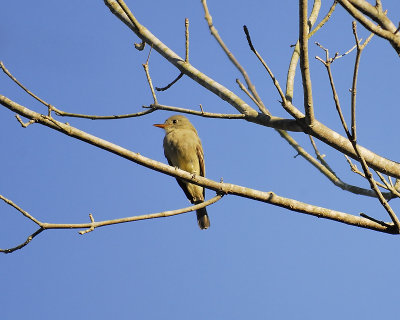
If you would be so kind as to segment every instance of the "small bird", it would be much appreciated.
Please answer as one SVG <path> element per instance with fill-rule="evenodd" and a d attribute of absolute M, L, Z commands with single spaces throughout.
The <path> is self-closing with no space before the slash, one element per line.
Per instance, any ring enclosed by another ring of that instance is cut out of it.
<path fill-rule="evenodd" d="M 165 136 L 163 141 L 164 153 L 169 165 L 176 167 L 196 175 L 205 176 L 205 166 L 202 145 L 195 128 L 185 116 L 179 115 L 174 115 L 169 118 L 162 124 L 154 124 L 154 126 L 165 129 Z M 205 191 L 203 187 L 181 180 L 177 178 L 178 183 L 191 203 L 196 204 L 204 202 Z M 207 229 L 211 224 L 205 207 L 196 211 L 198 224 L 201 229 Z"/>

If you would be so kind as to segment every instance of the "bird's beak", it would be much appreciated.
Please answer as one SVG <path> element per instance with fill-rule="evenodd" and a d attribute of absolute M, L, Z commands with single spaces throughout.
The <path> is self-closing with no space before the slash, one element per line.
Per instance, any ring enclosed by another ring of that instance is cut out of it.
<path fill-rule="evenodd" d="M 163 130 L 166 126 L 166 124 L 154 124 L 152 125 L 159 128 L 163 128 Z"/>

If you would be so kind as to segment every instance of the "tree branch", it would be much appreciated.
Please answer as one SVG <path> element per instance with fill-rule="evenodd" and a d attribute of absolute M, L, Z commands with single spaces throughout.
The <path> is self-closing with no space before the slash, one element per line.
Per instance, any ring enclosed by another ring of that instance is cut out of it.
<path fill-rule="evenodd" d="M 98 115 L 90 115 L 74 113 L 67 112 L 63 111 L 48 103 L 36 95 L 31 91 L 24 86 L 21 82 L 17 80 L 5 66 L 1 60 L 0 63 L 0 67 L 6 75 L 16 83 L 20 87 L 31 96 L 38 101 L 44 105 L 48 108 L 48 115 L 50 116 L 53 110 L 58 116 L 79 118 L 95 120 L 101 120 L 120 119 L 136 117 L 142 116 L 151 113 L 155 111 L 154 109 L 150 109 L 145 111 L 135 113 L 119 115 L 102 116 Z M 19 119 L 21 125 L 25 127 L 30 124 L 25 124 Z"/>
<path fill-rule="evenodd" d="M 393 48 L 394 48 L 398 55 L 400 55 L 400 34 L 398 34 L 396 26 L 394 25 L 382 10 L 373 6 L 366 1 L 362 0 L 338 0 L 344 9 L 358 21 L 368 30 L 381 37 L 389 41 Z M 368 16 L 380 25 L 377 25 L 367 18 L 364 14 Z"/>
<path fill-rule="evenodd" d="M 324 62 L 320 57 L 319 59 L 325 66 L 327 70 L 335 104 L 336 109 L 340 118 L 343 127 L 345 132 L 357 155 L 358 160 L 361 164 L 366 178 L 370 184 L 372 190 L 374 190 L 380 203 L 388 213 L 392 220 L 396 229 L 400 232 L 400 222 L 396 215 L 380 191 L 368 167 L 368 165 L 362 155 L 359 147 L 355 138 L 356 137 L 355 114 L 355 96 L 358 71 L 360 56 L 367 43 L 370 41 L 371 37 L 368 38 L 363 45 L 360 44 L 356 33 L 356 29 L 353 22 L 353 30 L 355 37 L 357 49 L 357 53 L 354 70 L 352 92 L 354 92 L 354 96 L 352 96 L 352 122 L 354 122 L 354 134 L 350 133 L 342 112 L 339 100 L 334 83 L 331 71 L 331 64 L 335 59 L 330 59 L 328 50 L 324 48 L 326 55 L 326 59 Z"/>
<path fill-rule="evenodd" d="M 238 61 L 233 54 L 226 45 L 220 36 L 212 21 L 212 16 L 210 15 L 206 0 L 201 0 L 203 7 L 205 16 L 205 20 L 206 20 L 211 33 L 225 53 L 230 60 L 233 64 L 239 71 L 242 75 L 246 83 L 248 88 L 257 102 L 256 105 L 259 107 L 260 111 L 267 115 L 271 115 L 269 111 L 265 106 L 256 89 L 254 85 L 251 81 L 246 71 Z"/>
<path fill-rule="evenodd" d="M 79 232 L 82 235 L 92 231 L 97 228 L 117 224 L 143 220 L 173 216 L 197 210 L 213 204 L 221 199 L 224 195 L 218 194 L 214 197 L 201 203 L 184 208 L 170 211 L 165 211 L 158 213 L 148 214 L 103 221 L 95 222 L 92 214 L 89 214 L 91 222 L 87 223 L 73 224 L 75 223 L 51 223 L 41 222 L 16 205 L 10 200 L 0 195 L 0 199 L 4 201 L 18 210 L 26 217 L 36 223 L 39 227 L 39 229 L 28 237 L 26 241 L 15 247 L 7 249 L 0 249 L 0 252 L 7 253 L 11 253 L 24 247 L 32 241 L 37 235 L 46 230 L 55 229 L 87 229 Z"/>
<path fill-rule="evenodd" d="M 309 67 L 308 44 L 308 40 L 309 38 L 308 33 L 311 26 L 309 26 L 307 17 L 308 11 L 308 0 L 299 0 L 299 32 L 300 54 L 300 68 L 302 76 L 303 93 L 304 97 L 305 119 L 307 125 L 312 126 L 315 119 L 314 116 L 311 79 Z"/>
<path fill-rule="evenodd" d="M 240 112 L 246 115 L 246 120 L 252 122 L 265 126 L 272 126 L 267 117 L 253 109 L 236 95 L 186 62 L 159 40 L 148 30 L 144 26 L 140 25 L 136 18 L 131 18 L 135 21 L 134 25 L 119 5 L 115 0 L 104 0 L 106 4 L 112 12 L 144 41 L 148 43 L 168 61 L 195 81 L 217 95 L 222 99 L 228 102 Z M 301 121 L 304 116 L 283 94 L 284 103 L 284 107 L 297 121 L 291 122 L 291 129 L 288 128 L 291 120 L 286 121 L 287 127 L 285 130 L 296 131 L 307 131 L 306 133 L 311 135 L 336 149 L 341 152 L 357 160 L 357 156 L 350 142 L 344 137 L 315 120 L 312 128 L 305 128 Z M 370 167 L 383 173 L 395 177 L 400 178 L 400 164 L 380 156 L 360 146 L 360 151 Z M 122 0 L 117 1 L 122 2 Z"/>
<path fill-rule="evenodd" d="M 286 208 L 288 210 L 307 214 L 322 218 L 333 220 L 343 223 L 360 227 L 393 234 L 399 232 L 396 228 L 384 226 L 377 223 L 361 217 L 329 209 L 320 207 L 305 203 L 292 199 L 281 197 L 272 192 L 265 192 L 233 184 L 214 181 L 201 176 L 195 175 L 185 171 L 148 158 L 85 132 L 44 115 L 35 112 L 12 101 L 5 97 L 0 95 L 0 103 L 9 109 L 29 119 L 35 120 L 35 122 L 100 148 L 143 166 L 151 169 L 189 182 L 215 191 L 222 194 L 230 194 L 255 200 Z M 90 228 L 91 224 L 85 224 L 84 228 Z M 44 225 L 45 229 L 49 225 Z"/>
<path fill-rule="evenodd" d="M 179 70 L 210 91 L 219 96 L 222 100 L 226 101 L 238 110 L 239 112 L 250 116 L 257 117 L 257 111 L 252 108 L 232 92 L 220 84 L 199 71 L 183 59 L 169 48 L 151 33 L 148 29 L 141 25 L 129 10 L 123 11 L 126 6 L 123 0 L 104 0 L 105 4 L 108 6 L 112 13 L 118 17 L 123 22 L 143 41 L 147 43 L 162 56 Z"/>

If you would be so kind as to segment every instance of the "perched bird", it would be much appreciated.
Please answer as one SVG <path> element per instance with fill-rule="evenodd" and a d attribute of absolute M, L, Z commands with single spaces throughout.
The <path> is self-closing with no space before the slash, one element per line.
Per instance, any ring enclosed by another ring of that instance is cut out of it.
<path fill-rule="evenodd" d="M 163 142 L 164 154 L 168 161 L 169 165 L 174 166 L 196 175 L 205 176 L 205 166 L 202 145 L 195 128 L 185 116 L 179 115 L 169 117 L 163 124 L 154 124 L 154 126 L 165 129 L 165 136 Z M 205 191 L 203 187 L 181 180 L 177 178 L 178 183 L 191 203 L 196 204 L 204 202 Z M 210 225 L 209 218 L 205 207 L 196 211 L 198 224 L 201 229 L 207 229 Z"/>

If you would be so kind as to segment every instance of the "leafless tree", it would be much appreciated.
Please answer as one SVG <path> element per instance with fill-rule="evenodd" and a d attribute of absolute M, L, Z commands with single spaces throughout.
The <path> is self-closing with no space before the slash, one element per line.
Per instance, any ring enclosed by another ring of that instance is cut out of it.
<path fill-rule="evenodd" d="M 24 247 L 35 237 L 42 232 L 49 229 L 84 229 L 79 233 L 84 234 L 102 226 L 133 221 L 163 217 L 189 212 L 216 202 L 226 195 L 235 195 L 281 207 L 297 212 L 333 220 L 350 225 L 391 234 L 400 234 L 400 222 L 396 214 L 389 204 L 389 200 L 400 196 L 400 164 L 377 154 L 358 144 L 357 139 L 356 113 L 357 81 L 360 59 L 363 51 L 373 36 L 379 37 L 389 42 L 396 54 L 400 55 L 400 37 L 399 28 L 388 18 L 380 0 L 373 5 L 364 0 L 334 0 L 329 11 L 319 19 L 320 14 L 321 0 L 314 0 L 311 10 L 311 14 L 307 17 L 309 1 L 299 0 L 299 20 L 298 41 L 294 46 L 284 89 L 278 82 L 267 63 L 257 50 L 247 26 L 243 27 L 249 48 L 259 60 L 260 64 L 266 71 L 280 97 L 280 104 L 287 114 L 287 118 L 276 117 L 267 109 L 245 69 L 241 65 L 218 34 L 205 0 L 201 0 L 204 10 L 204 14 L 211 33 L 234 66 L 242 75 L 244 82 L 237 80 L 238 87 L 251 99 L 253 106 L 249 105 L 236 94 L 194 67 L 189 60 L 189 22 L 186 18 L 186 53 L 184 58 L 180 57 L 147 29 L 127 6 L 123 0 L 103 0 L 111 13 L 127 26 L 141 41 L 135 45 L 137 50 L 154 50 L 179 71 L 179 76 L 167 86 L 163 88 L 154 88 L 152 82 L 147 62 L 143 65 L 154 101 L 142 112 L 122 115 L 102 116 L 71 113 L 57 108 L 34 94 L 13 76 L 2 62 L 0 66 L 4 72 L 25 91 L 46 106 L 48 113 L 41 114 L 0 95 L 0 103 L 15 114 L 22 127 L 40 124 L 124 158 L 137 164 L 186 181 L 203 186 L 216 192 L 216 196 L 205 202 L 184 209 L 104 221 L 95 221 L 91 214 L 89 223 L 67 224 L 48 223 L 40 221 L 1 194 L 0 198 L 36 224 L 39 228 L 20 245 L 7 249 L 0 249 L 0 252 L 9 253 Z M 390 217 L 390 222 L 381 221 L 365 214 L 355 215 L 283 197 L 271 192 L 262 191 L 197 176 L 146 157 L 99 138 L 60 121 L 60 117 L 74 117 L 88 119 L 114 119 L 144 116 L 158 110 L 166 110 L 210 118 L 241 119 L 257 125 L 276 130 L 282 138 L 323 175 L 339 188 L 354 194 L 377 198 Z M 317 43 L 324 57 L 316 57 L 326 70 L 338 116 L 345 132 L 345 137 L 317 120 L 314 113 L 314 106 L 309 64 L 309 46 L 311 37 L 328 22 L 337 5 L 342 6 L 353 18 L 354 47 L 345 53 L 330 55 L 328 49 Z M 193 79 L 193 84 L 202 86 L 233 107 L 231 114 L 212 113 L 163 105 L 158 103 L 156 92 L 166 90 L 176 83 L 183 75 Z M 343 114 L 331 69 L 333 63 L 354 49 L 355 57 L 351 96 L 351 119 L 347 122 Z M 365 178 L 369 182 L 370 188 L 364 188 L 346 183 L 340 179 L 317 149 L 316 140 L 336 150 L 347 158 L 351 170 Z M 299 62 L 300 66 L 304 100 L 302 106 L 293 105 L 293 90 L 296 68 Z M 301 132 L 309 136 L 315 155 L 310 154 L 291 136 L 289 132 Z M 358 37 L 357 23 L 361 25 L 372 33 L 365 41 Z M 352 161 L 359 162 L 360 169 Z M 28 120 L 23 123 L 22 117 Z"/>

